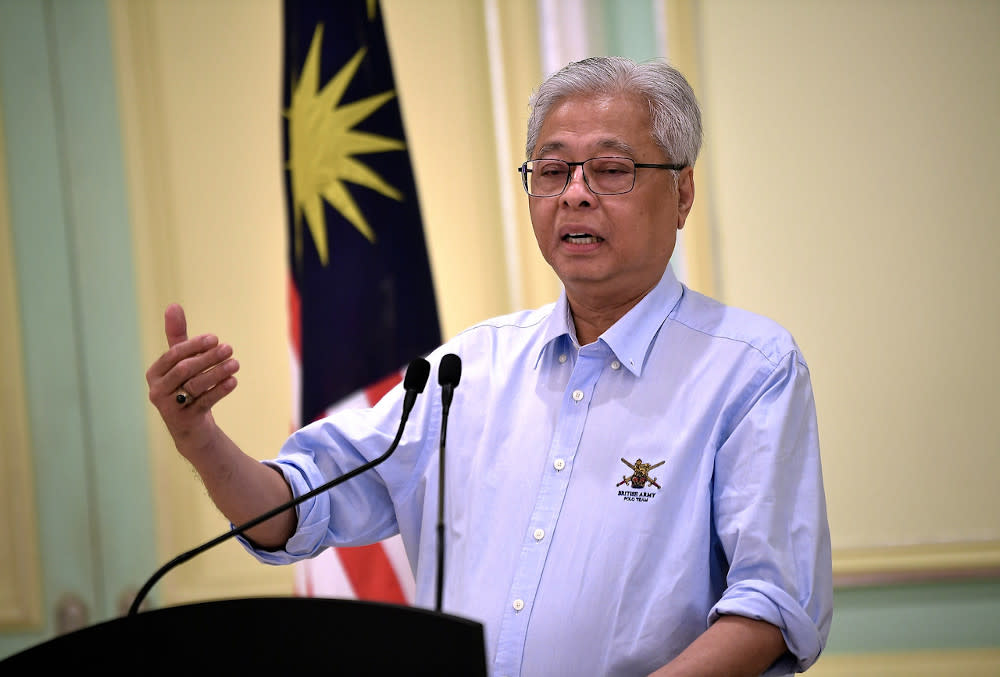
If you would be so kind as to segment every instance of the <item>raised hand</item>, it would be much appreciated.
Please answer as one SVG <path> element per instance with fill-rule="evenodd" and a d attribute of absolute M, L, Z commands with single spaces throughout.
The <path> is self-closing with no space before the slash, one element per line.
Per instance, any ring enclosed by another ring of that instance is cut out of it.
<path fill-rule="evenodd" d="M 164 325 L 168 348 L 146 371 L 150 401 L 156 406 L 170 433 L 178 450 L 196 469 L 214 503 L 233 524 L 240 524 L 288 501 L 292 496 L 290 488 L 280 473 L 243 452 L 215 423 L 210 410 L 216 403 L 235 389 L 237 383 L 234 375 L 239 367 L 230 345 L 220 344 L 216 336 L 208 334 L 188 338 L 185 315 L 180 305 L 172 304 L 166 308 Z M 278 548 L 283 546 L 296 528 L 297 517 L 293 508 L 245 532 L 246 536 L 262 547 Z"/>
<path fill-rule="evenodd" d="M 235 389 L 237 382 L 234 374 L 239 370 L 239 364 L 232 356 L 232 346 L 221 344 L 216 336 L 208 334 L 188 338 L 185 314 L 181 305 L 171 304 L 165 310 L 164 325 L 168 348 L 150 367 L 146 373 L 150 400 L 158 410 L 180 451 L 186 456 L 186 442 L 197 442 L 189 438 L 213 434 L 214 424 L 210 410 L 216 403 Z M 207 436 L 201 443 L 210 443 Z"/>

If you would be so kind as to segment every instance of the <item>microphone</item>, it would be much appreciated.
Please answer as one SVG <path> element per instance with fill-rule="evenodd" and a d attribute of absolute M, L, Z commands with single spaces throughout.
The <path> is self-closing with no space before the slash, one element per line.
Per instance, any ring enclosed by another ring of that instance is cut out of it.
<path fill-rule="evenodd" d="M 442 602 L 444 570 L 444 527 L 445 445 L 448 416 L 453 396 L 454 388 L 458 385 L 461 375 L 461 360 L 457 355 L 449 353 L 443 356 L 439 365 L 439 383 L 442 389 L 442 402 L 443 408 L 439 452 L 438 516 L 437 531 L 437 572 L 436 611 L 441 612 Z"/>
<path fill-rule="evenodd" d="M 400 442 L 405 425 L 417 397 L 423 390 L 428 379 L 430 368 L 429 362 L 422 358 L 417 358 L 408 365 L 403 384 L 405 392 L 401 418 L 394 440 L 383 455 L 348 472 L 247 522 L 232 529 L 211 540 L 176 557 L 156 571 L 138 592 L 128 612 L 128 616 L 135 616 L 142 602 L 155 583 L 170 570 L 222 542 L 236 536 L 273 517 L 368 470 L 384 461 L 393 453 Z"/>

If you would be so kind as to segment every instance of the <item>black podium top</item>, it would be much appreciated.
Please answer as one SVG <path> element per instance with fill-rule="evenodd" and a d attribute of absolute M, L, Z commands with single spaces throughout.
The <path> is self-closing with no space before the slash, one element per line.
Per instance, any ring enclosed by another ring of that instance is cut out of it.
<path fill-rule="evenodd" d="M 0 661 L 0 674 L 34 674 L 44 667 L 62 671 L 65 667 L 115 673 L 199 672 L 212 669 L 228 675 L 244 669 L 254 675 L 273 670 L 282 675 L 298 672 L 347 675 L 388 675 L 417 674 L 483 676 L 487 675 L 483 625 L 467 619 L 417 608 L 362 601 L 318 598 L 264 597 L 207 602 L 163 608 L 96 624 L 42 643 Z"/>

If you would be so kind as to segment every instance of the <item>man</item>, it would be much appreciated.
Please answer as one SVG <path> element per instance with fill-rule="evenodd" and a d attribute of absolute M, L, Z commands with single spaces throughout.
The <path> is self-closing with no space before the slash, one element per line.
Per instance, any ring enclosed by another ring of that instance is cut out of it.
<path fill-rule="evenodd" d="M 831 557 L 813 400 L 807 366 L 789 333 L 765 318 L 724 306 L 680 285 L 667 265 L 694 199 L 693 167 L 701 142 L 700 114 L 692 91 L 680 73 L 663 63 L 598 57 L 571 64 L 542 84 L 533 97 L 525 164 L 520 168 L 539 249 L 565 287 L 555 304 L 490 320 L 468 329 L 430 355 L 432 365 L 448 352 L 463 358 L 462 386 L 455 391 L 447 437 L 445 611 L 484 622 L 493 675 L 692 675 L 787 674 L 813 664 L 826 642 L 832 615 Z M 169 349 L 147 372 L 151 400 L 157 406 L 180 451 L 199 471 L 215 503 L 237 525 L 383 454 L 396 434 L 403 393 L 398 387 L 371 410 L 349 411 L 312 424 L 291 435 L 276 461 L 261 464 L 239 450 L 212 421 L 210 408 L 236 386 L 233 352 L 211 335 L 188 339 L 182 310 L 171 305 L 165 319 Z M 246 544 L 264 563 L 289 563 L 327 547 L 360 545 L 401 533 L 416 576 L 418 605 L 433 606 L 436 578 L 438 459 L 442 406 L 434 388 L 418 399 L 398 449 L 385 464 L 250 530 Z"/>

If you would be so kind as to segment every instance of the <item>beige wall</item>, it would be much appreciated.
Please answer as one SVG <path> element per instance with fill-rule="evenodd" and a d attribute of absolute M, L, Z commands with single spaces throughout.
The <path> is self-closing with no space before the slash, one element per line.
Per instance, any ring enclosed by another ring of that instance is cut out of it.
<path fill-rule="evenodd" d="M 995 487 L 1000 470 L 1000 430 L 994 423 L 1000 408 L 1000 268 L 1000 189 L 1000 78 L 1000 2 L 903 0 L 821 2 L 708 0 L 697 4 L 696 25 L 706 126 L 706 153 L 721 299 L 772 316 L 792 330 L 808 358 L 815 385 L 834 544 L 841 574 L 855 568 L 1000 564 L 1000 496 Z M 868 549 L 905 545 L 898 558 Z"/>
<path fill-rule="evenodd" d="M 190 335 L 212 332 L 233 345 L 241 366 L 238 390 L 214 410 L 219 422 L 247 452 L 261 458 L 272 456 L 288 433 L 292 414 L 287 338 L 284 214 L 280 168 L 280 3 L 270 2 L 167 0 L 137 3 L 123 0 L 109 3 L 121 92 L 122 122 L 130 193 L 144 359 L 148 365 L 164 350 L 163 311 L 168 302 L 180 302 L 186 309 Z M 154 408 L 149 407 L 159 550 L 164 557 L 188 550 L 218 533 L 224 524 L 192 470 L 176 453 Z M 259 566 L 232 540 L 181 567 L 161 583 L 164 604 L 255 594 L 287 594 L 291 589 L 291 570 Z"/>

